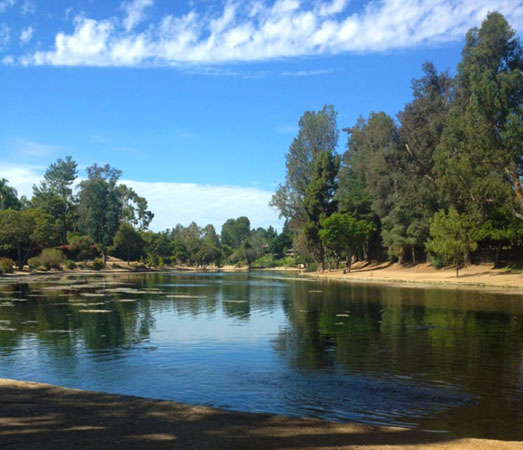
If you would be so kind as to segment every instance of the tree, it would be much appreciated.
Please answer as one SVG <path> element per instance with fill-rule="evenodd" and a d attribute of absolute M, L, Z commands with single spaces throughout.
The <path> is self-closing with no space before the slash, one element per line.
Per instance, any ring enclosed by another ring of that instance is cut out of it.
<path fill-rule="evenodd" d="M 91 240 L 99 246 L 105 263 L 107 256 L 107 247 L 112 245 L 114 236 L 119 227 L 122 208 L 122 202 L 119 190 L 117 186 L 117 182 L 122 173 L 108 165 L 102 167 L 95 164 L 87 168 L 88 175 L 88 179 L 80 183 L 79 204 L 79 222 L 81 227 Z"/>
<path fill-rule="evenodd" d="M 44 174 L 44 179 L 39 186 L 33 186 L 33 197 L 32 202 L 35 207 L 54 217 L 56 219 L 60 232 L 62 244 L 67 242 L 67 232 L 70 228 L 70 222 L 72 219 L 75 203 L 73 195 L 72 186 L 77 176 L 77 163 L 72 160 L 71 156 L 67 156 L 64 160 L 58 159 L 56 163 L 51 164 Z"/>
<path fill-rule="evenodd" d="M 127 222 L 124 222 L 120 224 L 119 228 L 114 237 L 113 241 L 115 249 L 115 253 L 119 255 L 125 255 L 128 264 L 132 258 L 137 260 L 143 253 L 145 244 L 140 234 Z"/>
<path fill-rule="evenodd" d="M 304 207 L 307 217 L 307 221 L 304 228 L 304 235 L 309 248 L 321 265 L 322 272 L 324 269 L 324 259 L 325 253 L 323 244 L 319 234 L 322 221 L 336 211 L 337 205 L 336 201 L 334 197 L 337 187 L 337 177 L 340 161 L 340 157 L 328 151 L 324 151 L 318 155 L 315 161 L 312 179 L 310 184 L 308 185 L 304 202 Z"/>
<path fill-rule="evenodd" d="M 280 216 L 287 219 L 292 230 L 297 231 L 301 230 L 307 221 L 307 216 L 304 205 L 307 189 L 313 179 L 314 163 L 319 154 L 326 152 L 333 154 L 335 152 L 338 140 L 338 132 L 336 122 L 336 113 L 332 105 L 325 105 L 320 111 L 306 111 L 299 120 L 299 131 L 297 136 L 292 142 L 286 155 L 286 179 L 284 184 L 280 185 L 269 204 L 280 211 Z"/>
<path fill-rule="evenodd" d="M 58 234 L 52 217 L 40 211 L 32 209 L 17 211 L 9 209 L 0 212 L 0 246 L 7 250 L 12 249 L 16 254 L 16 260 L 19 268 L 21 271 L 35 243 L 42 247 L 46 247 L 55 244 L 58 238 Z"/>
<path fill-rule="evenodd" d="M 154 215 L 151 211 L 147 210 L 148 204 L 147 200 L 144 198 L 139 196 L 133 189 L 121 184 L 118 188 L 122 204 L 122 219 L 141 230 L 147 230 L 154 216 Z"/>
<path fill-rule="evenodd" d="M 456 95 L 442 139 L 435 152 L 436 170 L 441 197 L 445 206 L 453 206 L 462 214 L 478 214 L 483 222 L 497 208 L 504 206 L 518 218 L 523 221 L 523 191 L 521 181 L 523 173 L 523 148 L 521 144 L 523 136 L 523 68 L 522 49 L 519 41 L 502 15 L 498 13 L 489 13 L 479 29 L 475 28 L 469 30 L 458 69 Z"/>
<path fill-rule="evenodd" d="M 345 256 L 347 269 L 350 273 L 352 257 L 362 251 L 364 245 L 370 234 L 374 230 L 374 225 L 364 220 L 357 221 L 354 217 L 349 214 L 335 213 L 321 221 L 321 227 L 319 234 L 324 246 L 333 253 L 337 261 L 336 268 L 338 267 L 338 263 L 344 255 Z"/>
<path fill-rule="evenodd" d="M 21 208 L 21 203 L 17 196 L 17 192 L 16 189 L 8 185 L 8 180 L 4 178 L 0 178 L 0 211 L 9 209 L 20 210 Z"/>
<path fill-rule="evenodd" d="M 434 253 L 441 258 L 448 264 L 453 263 L 456 268 L 456 276 L 459 277 L 459 268 L 466 262 L 468 254 L 477 248 L 476 235 L 477 237 L 477 222 L 474 217 L 462 214 L 461 216 L 454 207 L 451 207 L 447 214 L 443 209 L 436 213 L 430 223 L 430 238 L 427 243 L 427 250 Z"/>
<path fill-rule="evenodd" d="M 228 246 L 233 250 L 240 248 L 243 242 L 249 237 L 250 233 L 250 222 L 248 218 L 244 216 L 242 216 L 235 219 L 229 219 L 223 224 L 221 232 L 221 244 Z"/>

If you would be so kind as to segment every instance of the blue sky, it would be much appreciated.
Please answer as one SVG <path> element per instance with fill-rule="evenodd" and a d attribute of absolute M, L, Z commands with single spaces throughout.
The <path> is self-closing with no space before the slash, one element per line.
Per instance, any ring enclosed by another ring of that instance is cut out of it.
<path fill-rule="evenodd" d="M 466 29 L 480 25 L 489 10 L 500 10 L 519 33 L 523 27 L 523 2 L 515 0 L 461 0 L 301 1 L 295 0 L 249 1 L 101 0 L 73 1 L 0 0 L 0 124 L 0 177 L 8 178 L 20 193 L 28 195 L 47 166 L 61 156 L 72 155 L 82 169 L 94 162 L 107 163 L 123 171 L 123 179 L 148 199 L 156 216 L 152 227 L 157 230 L 194 220 L 201 225 L 212 223 L 219 227 L 228 218 L 247 214 L 254 226 L 280 225 L 277 215 L 267 204 L 275 188 L 285 177 L 285 153 L 297 130 L 297 122 L 304 111 L 320 109 L 324 104 L 334 104 L 340 129 L 353 125 L 358 116 L 381 110 L 394 116 L 410 98 L 410 79 L 420 76 L 422 63 L 430 59 L 441 70 L 456 70 Z M 343 151 L 347 137 L 340 132 L 339 152 Z"/>

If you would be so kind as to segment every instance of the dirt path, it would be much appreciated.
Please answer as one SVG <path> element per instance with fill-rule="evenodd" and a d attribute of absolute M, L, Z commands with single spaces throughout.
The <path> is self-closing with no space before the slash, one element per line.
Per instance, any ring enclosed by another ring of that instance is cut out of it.
<path fill-rule="evenodd" d="M 486 450 L 523 449 L 523 443 L 460 438 L 438 433 L 426 433 L 409 429 L 374 427 L 357 424 L 340 424 L 311 419 L 299 419 L 267 414 L 252 414 L 226 411 L 172 402 L 67 389 L 43 384 L 0 379 L 0 449 L 6 450 L 51 449 L 55 450 L 104 449 L 184 449 L 226 450 L 255 449 L 295 450 L 314 449 L 469 449 Z"/>

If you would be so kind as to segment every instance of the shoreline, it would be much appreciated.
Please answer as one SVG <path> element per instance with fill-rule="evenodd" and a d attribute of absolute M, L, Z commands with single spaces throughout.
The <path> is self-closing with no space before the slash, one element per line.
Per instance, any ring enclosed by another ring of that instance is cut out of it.
<path fill-rule="evenodd" d="M 378 284 L 395 286 L 428 288 L 480 290 L 499 291 L 507 293 L 523 293 L 523 270 L 493 269 L 491 264 L 473 265 L 460 270 L 460 276 L 456 277 L 454 268 L 436 269 L 429 264 L 420 264 L 408 267 L 401 266 L 397 264 L 381 263 L 365 264 L 359 263 L 352 266 L 353 270 L 349 273 L 343 273 L 343 269 L 335 269 L 323 272 L 306 272 L 302 269 L 281 267 L 254 269 L 250 271 L 278 272 L 293 274 L 304 279 L 331 280 L 352 283 Z M 97 271 L 88 269 L 36 271 L 16 271 L 10 274 L 0 274 L 0 278 L 34 277 L 50 275 L 115 274 L 138 273 L 162 273 L 185 272 L 191 273 L 220 272 L 249 272 L 248 267 L 224 266 L 219 268 L 213 267 L 205 269 L 187 266 L 169 266 L 161 268 L 138 269 L 131 266 L 115 268 L 108 268 Z"/>
<path fill-rule="evenodd" d="M 492 450 L 523 449 L 523 442 L 458 437 L 450 434 L 395 427 L 383 427 L 354 423 L 337 423 L 308 418 L 298 418 L 265 413 L 251 413 L 222 410 L 205 406 L 197 406 L 170 401 L 64 388 L 47 384 L 0 378 L 0 447 L 11 450 L 71 448 L 80 449 L 215 449 L 219 450 L 250 449 L 367 449 L 463 449 Z"/>
<path fill-rule="evenodd" d="M 375 264 L 367 265 L 363 264 L 355 267 L 350 273 L 343 273 L 343 269 L 322 272 L 303 272 L 299 275 L 307 278 L 371 284 L 382 284 L 395 286 L 429 288 L 501 291 L 505 293 L 523 293 L 523 271 L 509 271 L 502 269 L 493 269 L 491 264 L 473 265 L 460 270 L 460 276 L 456 277 L 454 268 L 448 268 L 437 270 L 429 264 L 420 264 L 410 267 L 404 267 L 397 264 Z"/>

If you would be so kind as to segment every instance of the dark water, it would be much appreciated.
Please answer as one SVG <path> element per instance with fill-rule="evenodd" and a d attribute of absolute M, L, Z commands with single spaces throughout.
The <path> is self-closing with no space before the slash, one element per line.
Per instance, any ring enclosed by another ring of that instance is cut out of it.
<path fill-rule="evenodd" d="M 0 279 L 0 377 L 46 382 L 63 386 L 167 399 L 245 411 L 260 411 L 322 418 L 332 420 L 408 426 L 478 437 L 523 439 L 523 300 L 522 295 L 396 287 L 304 280 L 267 273 L 204 274 L 170 273 L 31 278 L 22 280 Z"/>

